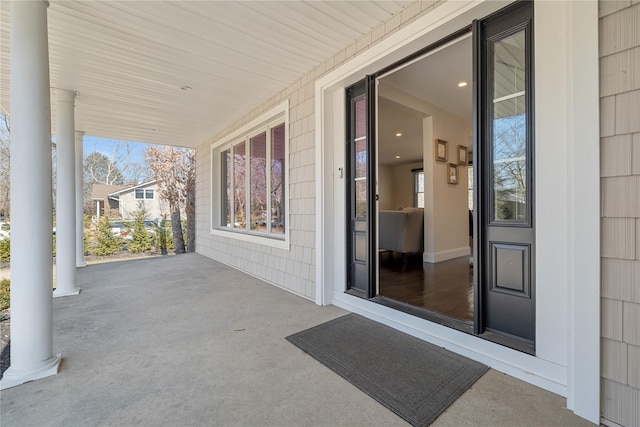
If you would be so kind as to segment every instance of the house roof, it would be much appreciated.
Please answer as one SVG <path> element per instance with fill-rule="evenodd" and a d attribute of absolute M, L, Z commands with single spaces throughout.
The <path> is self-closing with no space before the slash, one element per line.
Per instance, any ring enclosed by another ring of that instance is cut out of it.
<path fill-rule="evenodd" d="M 155 184 L 157 182 L 154 180 L 150 181 L 147 181 L 147 182 L 135 185 L 126 186 L 123 188 L 112 191 L 108 193 L 108 197 L 116 196 L 126 192 L 133 191 L 134 189 L 146 187 L 150 186 Z"/>
<path fill-rule="evenodd" d="M 130 185 L 110 185 L 94 183 L 92 187 L 92 200 L 104 200 L 113 192 L 126 188 L 130 187 Z"/>
<path fill-rule="evenodd" d="M 302 77 L 347 47 L 355 53 L 356 41 L 412 3 L 421 4 L 412 0 L 276 1 L 191 2 L 177 1 L 102 1 L 78 2 L 51 0 L 48 10 L 48 21 L 51 87 L 79 92 L 75 111 L 76 129 L 93 136 L 169 145 L 197 147 L 265 101 L 273 98 L 292 84 L 308 84 Z M 0 106 L 10 113 L 10 12 L 12 1 L 0 2 Z M 52 97 L 52 130 L 55 134 L 55 97 Z"/>

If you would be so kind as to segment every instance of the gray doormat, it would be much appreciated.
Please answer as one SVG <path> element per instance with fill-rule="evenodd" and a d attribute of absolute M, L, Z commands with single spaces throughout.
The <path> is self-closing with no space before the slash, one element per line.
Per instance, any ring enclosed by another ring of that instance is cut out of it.
<path fill-rule="evenodd" d="M 285 338 L 414 426 L 426 426 L 430 424 L 488 370 L 487 366 L 451 352 L 356 314 L 349 314 Z"/>

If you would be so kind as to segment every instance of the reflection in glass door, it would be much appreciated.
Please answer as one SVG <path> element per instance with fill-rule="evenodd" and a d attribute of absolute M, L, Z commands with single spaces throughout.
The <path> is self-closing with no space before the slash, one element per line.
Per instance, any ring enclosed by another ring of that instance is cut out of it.
<path fill-rule="evenodd" d="M 370 213 L 370 204 L 373 200 L 372 191 L 369 187 L 371 172 L 371 154 L 369 132 L 370 122 L 366 82 L 363 81 L 347 90 L 347 106 L 348 110 L 347 131 L 347 161 L 348 166 L 346 171 L 347 193 L 347 216 L 348 220 L 347 241 L 348 266 L 347 289 L 359 296 L 367 298 L 371 296 L 372 282 L 373 278 L 372 271 L 374 261 L 371 255 L 371 230 L 373 217 Z"/>

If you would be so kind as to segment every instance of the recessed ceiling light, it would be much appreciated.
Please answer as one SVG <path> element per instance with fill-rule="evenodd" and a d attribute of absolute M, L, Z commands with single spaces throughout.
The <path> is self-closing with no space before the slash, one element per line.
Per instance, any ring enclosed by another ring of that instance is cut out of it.
<path fill-rule="evenodd" d="M 184 91 L 191 91 L 192 89 L 192 87 L 188 86 L 182 86 L 180 89 Z"/>
<path fill-rule="evenodd" d="M 396 134 L 397 138 L 398 137 L 402 136 L 402 134 L 403 133 L 399 132 L 397 133 Z"/>
<path fill-rule="evenodd" d="M 467 86 L 467 82 L 463 82 L 465 81 L 458 83 L 458 87 L 463 87 Z"/>
<path fill-rule="evenodd" d="M 398 155 L 395 156 L 396 159 L 400 159 L 401 157 Z"/>

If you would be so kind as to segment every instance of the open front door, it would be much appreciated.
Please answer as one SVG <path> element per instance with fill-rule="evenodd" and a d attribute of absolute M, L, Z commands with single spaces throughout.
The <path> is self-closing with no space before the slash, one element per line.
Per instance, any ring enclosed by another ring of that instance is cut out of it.
<path fill-rule="evenodd" d="M 346 90 L 347 120 L 346 151 L 347 165 L 346 171 L 347 223 L 347 291 L 365 298 L 374 297 L 376 262 L 374 238 L 375 222 L 375 176 L 374 146 L 372 135 L 374 111 L 372 107 L 373 95 L 373 79 L 369 77 Z"/>
<path fill-rule="evenodd" d="M 481 279 L 481 330 L 517 338 L 527 344 L 529 351 L 533 351 L 535 335 L 534 237 L 533 122 L 532 71 L 532 3 L 523 1 L 519 6 L 480 23 L 480 67 L 476 68 L 480 72 L 479 157 L 478 177 L 481 205 L 480 217 L 482 274 Z"/>

